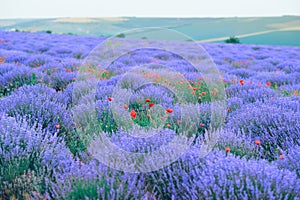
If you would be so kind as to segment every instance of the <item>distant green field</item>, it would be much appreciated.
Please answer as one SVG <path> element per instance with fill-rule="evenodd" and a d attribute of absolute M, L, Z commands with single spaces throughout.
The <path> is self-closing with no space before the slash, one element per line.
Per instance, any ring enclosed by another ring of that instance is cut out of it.
<path fill-rule="evenodd" d="M 0 19 L 0 30 L 7 30 L 12 31 L 16 30 L 23 31 L 37 32 L 49 30 L 54 33 L 83 35 L 102 36 L 108 37 L 130 29 L 148 27 L 161 27 L 175 30 L 184 34 L 197 41 L 206 40 L 217 42 L 223 42 L 225 38 L 232 36 L 241 36 L 240 40 L 242 43 L 253 44 L 276 45 L 285 45 L 300 46 L 299 38 L 300 24 L 300 16 L 284 16 L 282 17 L 272 17 L 220 18 L 137 18 L 133 17 L 111 18 L 93 18 L 81 19 L 77 18 L 39 19 L 22 19 L 10 20 Z M 168 37 L 166 32 L 162 31 L 160 32 L 149 32 L 141 34 L 135 34 L 134 37 L 141 38 L 161 39 L 162 35 L 171 40 L 178 40 L 178 38 Z M 252 35 L 258 33 L 258 35 Z"/>
<path fill-rule="evenodd" d="M 243 43 L 248 44 L 253 44 L 272 45 L 282 45 L 295 46 L 299 46 L 300 48 L 300 31 L 279 31 L 277 32 L 267 33 L 265 34 L 253 36 L 242 38 L 239 40 Z"/>

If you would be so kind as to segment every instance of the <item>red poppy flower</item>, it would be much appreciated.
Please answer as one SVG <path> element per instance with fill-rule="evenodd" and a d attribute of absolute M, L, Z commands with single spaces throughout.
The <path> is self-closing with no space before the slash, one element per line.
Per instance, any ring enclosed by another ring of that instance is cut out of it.
<path fill-rule="evenodd" d="M 124 105 L 123 107 L 124 109 L 128 109 L 128 105 Z"/>
<path fill-rule="evenodd" d="M 150 103 L 149 106 L 150 108 L 154 106 L 154 103 Z"/>
<path fill-rule="evenodd" d="M 225 150 L 227 153 L 230 152 L 230 148 L 228 147 L 226 147 Z"/>
<path fill-rule="evenodd" d="M 230 108 L 229 107 L 227 111 L 230 112 L 231 112 Z"/>
<path fill-rule="evenodd" d="M 110 97 L 108 97 L 108 100 L 110 101 L 114 100 Z"/>
<path fill-rule="evenodd" d="M 239 81 L 241 85 L 244 85 L 244 80 L 241 80 Z"/>
<path fill-rule="evenodd" d="M 284 155 L 280 154 L 279 158 L 282 159 L 284 159 Z"/>
<path fill-rule="evenodd" d="M 257 145 L 260 145 L 261 144 L 260 140 L 256 140 L 253 142 Z"/>
<path fill-rule="evenodd" d="M 271 86 L 271 82 L 269 81 L 265 83 L 267 84 L 266 85 L 269 87 Z"/>
<path fill-rule="evenodd" d="M 172 113 L 174 111 L 170 108 L 169 108 L 167 109 L 166 110 L 167 113 Z"/>
<path fill-rule="evenodd" d="M 206 125 L 202 123 L 201 124 L 200 122 L 200 126 L 203 127 Z"/>
<path fill-rule="evenodd" d="M 56 129 L 60 129 L 60 125 L 58 123 L 56 126 Z"/>
<path fill-rule="evenodd" d="M 148 98 L 144 101 L 148 103 L 152 101 Z"/>
<path fill-rule="evenodd" d="M 132 110 L 130 113 L 130 116 L 135 119 L 137 114 L 135 111 L 136 110 Z"/>

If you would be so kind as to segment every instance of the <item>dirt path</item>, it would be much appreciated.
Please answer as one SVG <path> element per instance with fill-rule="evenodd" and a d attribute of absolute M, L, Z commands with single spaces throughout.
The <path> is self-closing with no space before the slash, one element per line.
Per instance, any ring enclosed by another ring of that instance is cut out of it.
<path fill-rule="evenodd" d="M 252 36 L 264 34 L 274 32 L 285 31 L 300 30 L 300 27 L 296 26 L 297 27 L 290 27 L 278 29 L 276 29 L 265 31 L 255 32 L 253 33 L 243 34 L 235 36 L 235 37 L 240 38 L 242 38 Z M 219 37 L 221 38 L 216 38 L 201 40 L 198 41 L 200 42 L 212 42 L 224 40 L 228 39 L 228 37 Z"/>

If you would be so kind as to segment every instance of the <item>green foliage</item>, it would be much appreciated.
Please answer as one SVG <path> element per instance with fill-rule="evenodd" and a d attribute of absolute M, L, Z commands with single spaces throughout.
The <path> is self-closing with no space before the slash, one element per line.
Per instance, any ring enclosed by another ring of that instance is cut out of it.
<path fill-rule="evenodd" d="M 74 58 L 79 59 L 83 58 L 82 57 L 82 53 L 76 53 L 78 54 L 74 54 Z"/>
<path fill-rule="evenodd" d="M 46 32 L 47 34 L 51 34 L 53 32 L 51 30 L 47 30 Z"/>
<path fill-rule="evenodd" d="M 145 107 L 147 105 L 145 105 L 141 102 L 131 102 L 129 106 L 129 110 L 135 110 L 137 113 L 137 118 L 135 119 L 134 120 L 135 123 L 143 127 L 146 127 L 151 125 L 150 120 L 147 116 L 147 111 Z"/>
<path fill-rule="evenodd" d="M 42 187 L 40 186 L 44 183 L 41 177 L 39 177 L 35 171 L 28 170 L 24 171 L 23 171 L 22 175 L 20 170 L 19 172 L 18 169 L 11 169 L 14 171 L 18 173 L 18 175 L 11 179 L 7 179 L 7 178 L 8 177 L 4 176 L 6 179 L 2 184 L 2 193 L 3 191 L 2 197 L 5 199 L 13 199 L 13 197 L 21 199 L 29 198 L 27 198 L 32 191 L 43 191 Z"/>
<path fill-rule="evenodd" d="M 236 44 L 240 43 L 240 42 L 239 38 L 235 37 L 236 36 L 231 36 L 230 38 L 225 40 L 225 43 L 229 43 Z"/>
<path fill-rule="evenodd" d="M 38 78 L 36 74 L 36 73 L 33 72 L 31 77 L 30 78 L 30 82 L 25 83 L 28 85 L 34 85 L 38 83 Z"/>
<path fill-rule="evenodd" d="M 66 146 L 69 148 L 70 152 L 74 155 L 76 155 L 81 156 L 79 155 L 78 154 L 81 152 L 83 152 L 87 150 L 87 147 L 82 139 L 80 138 L 78 133 L 73 133 L 73 135 L 71 136 L 67 136 L 68 140 L 66 140 Z"/>
<path fill-rule="evenodd" d="M 12 79 L 5 85 L 0 86 L 0 97 L 4 96 L 8 96 L 9 95 L 15 90 L 24 85 L 35 85 L 39 83 L 40 81 L 36 73 L 34 72 L 32 72 L 31 76 L 18 75 Z"/>
<path fill-rule="evenodd" d="M 110 191 L 110 187 L 107 184 L 106 180 L 103 180 L 102 179 L 98 180 L 87 181 L 81 180 L 74 180 L 74 184 L 72 186 L 72 193 L 71 191 L 66 199 L 71 199 L 69 200 L 76 199 L 86 199 L 87 196 L 90 199 L 96 199 L 99 197 L 98 190 L 101 188 L 103 188 L 106 195 L 104 196 L 107 196 Z"/>
<path fill-rule="evenodd" d="M 98 128 L 95 129 L 98 130 L 96 129 L 100 130 L 104 130 L 102 131 L 112 134 L 110 133 L 116 132 L 117 128 L 117 124 L 116 123 L 113 119 L 113 114 L 112 112 L 108 110 L 109 111 L 103 111 L 102 113 L 102 117 L 100 121 L 99 120 L 100 127 Z"/>
<path fill-rule="evenodd" d="M 260 155 L 258 151 L 259 151 L 259 147 L 252 149 L 246 148 L 248 147 L 243 146 L 243 144 L 239 144 L 239 146 L 235 145 L 237 144 L 226 143 L 226 145 L 224 144 L 218 144 L 213 148 L 216 148 L 222 151 L 225 151 L 225 148 L 230 148 L 230 153 L 236 156 L 241 158 L 245 157 L 248 160 L 252 158 L 259 158 Z"/>
<path fill-rule="evenodd" d="M 116 35 L 116 37 L 121 38 L 125 38 L 126 37 L 124 33 L 119 33 L 121 34 Z"/>

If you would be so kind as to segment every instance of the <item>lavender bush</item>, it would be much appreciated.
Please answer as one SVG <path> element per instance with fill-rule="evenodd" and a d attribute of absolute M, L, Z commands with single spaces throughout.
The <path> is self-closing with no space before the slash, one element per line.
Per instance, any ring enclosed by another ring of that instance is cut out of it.
<path fill-rule="evenodd" d="M 26 197 L 26 194 L 30 196 L 33 191 L 43 194 L 49 189 L 45 181 L 55 181 L 55 177 L 52 176 L 53 172 L 57 170 L 62 170 L 73 162 L 73 161 L 70 151 L 65 146 L 64 142 L 55 134 L 53 135 L 45 133 L 41 128 L 35 129 L 32 128 L 23 120 L 18 123 L 14 118 L 5 116 L 4 114 L 1 114 L 0 119 L 0 164 L 0 188 L 1 186 L 0 196 L 6 198 L 14 196 L 21 199 Z"/>

